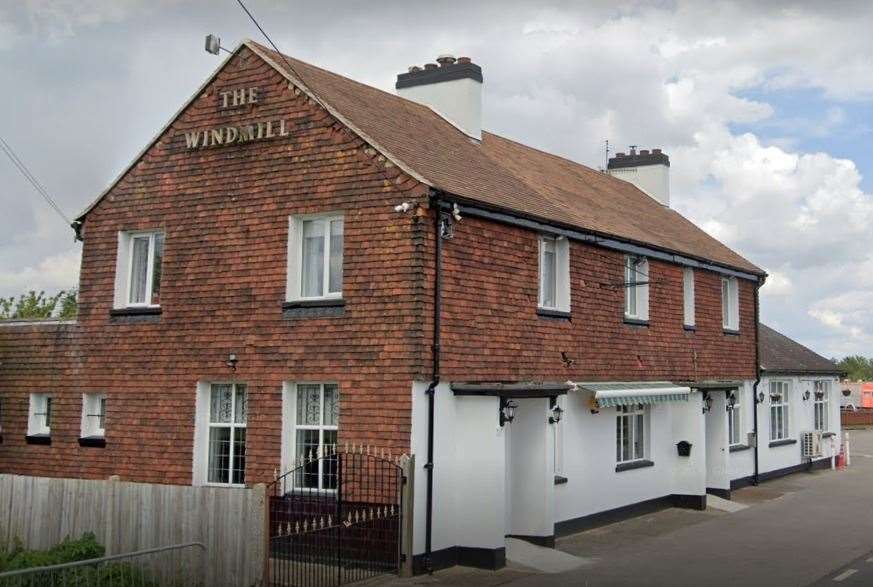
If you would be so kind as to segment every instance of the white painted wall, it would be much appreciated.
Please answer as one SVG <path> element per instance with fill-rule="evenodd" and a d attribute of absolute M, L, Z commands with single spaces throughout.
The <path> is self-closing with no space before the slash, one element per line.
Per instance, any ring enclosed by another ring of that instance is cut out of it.
<path fill-rule="evenodd" d="M 482 82 L 468 78 L 397 89 L 397 94 L 402 97 L 429 106 L 444 118 L 456 126 L 468 135 L 477 140 L 481 140 L 482 122 Z"/>
<path fill-rule="evenodd" d="M 434 551 L 454 546 L 466 546 L 482 548 L 502 548 L 505 543 L 505 485 L 506 481 L 505 458 L 505 430 L 498 426 L 498 399 L 494 397 L 456 397 L 445 382 L 435 390 L 434 461 L 434 485 L 432 547 Z M 413 405 L 412 449 L 416 456 L 414 522 L 414 554 L 424 553 L 427 485 L 427 473 L 424 467 L 427 461 L 427 382 L 414 382 L 412 387 Z"/>
<path fill-rule="evenodd" d="M 753 381 L 748 381 L 736 392 L 740 413 L 740 425 L 742 432 L 743 443 L 748 444 L 749 435 L 754 429 L 754 419 Z M 754 447 L 744 450 L 729 452 L 728 457 L 728 468 L 730 480 L 751 476 L 754 472 Z M 759 420 L 759 431 L 761 425 Z"/>
<path fill-rule="evenodd" d="M 568 396 L 563 420 L 564 464 L 563 473 L 568 479 L 567 483 L 555 487 L 556 521 L 563 521 L 673 494 L 703 495 L 705 491 L 705 442 L 700 394 L 693 393 L 687 402 L 669 402 L 651 406 L 648 421 L 648 458 L 655 463 L 652 467 L 616 472 L 616 408 L 603 408 L 596 414 L 590 414 L 586 393 L 571 392 Z M 682 439 L 692 443 L 691 457 L 678 457 L 676 445 Z"/>
<path fill-rule="evenodd" d="M 633 184 L 660 203 L 669 207 L 670 203 L 669 170 L 668 166 L 660 164 L 611 169 L 607 171 L 610 175 L 629 182 Z"/>
<path fill-rule="evenodd" d="M 830 393 L 828 427 L 830 432 L 835 432 L 838 440 L 841 432 L 839 411 L 840 399 L 840 387 L 838 377 L 792 376 L 787 377 L 765 376 L 758 390 L 764 392 L 764 402 L 759 405 L 759 432 L 760 436 L 759 455 L 759 474 L 797 465 L 802 462 L 801 457 L 800 436 L 802 432 L 814 430 L 813 408 L 814 404 L 813 387 L 813 380 L 826 380 L 831 382 Z M 790 437 L 798 440 L 796 444 L 770 448 L 770 409 L 769 384 L 771 380 L 781 380 L 790 382 L 789 429 Z M 823 457 L 829 457 L 829 440 L 823 443 Z M 810 400 L 803 401 L 802 396 L 805 390 L 810 390 Z"/>

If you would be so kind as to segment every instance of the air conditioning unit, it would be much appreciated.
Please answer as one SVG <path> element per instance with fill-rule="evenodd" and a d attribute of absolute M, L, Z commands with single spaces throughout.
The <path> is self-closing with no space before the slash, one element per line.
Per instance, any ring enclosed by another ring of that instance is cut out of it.
<path fill-rule="evenodd" d="M 821 432 L 801 432 L 801 446 L 802 458 L 814 458 L 822 456 L 821 445 L 822 437 Z"/>

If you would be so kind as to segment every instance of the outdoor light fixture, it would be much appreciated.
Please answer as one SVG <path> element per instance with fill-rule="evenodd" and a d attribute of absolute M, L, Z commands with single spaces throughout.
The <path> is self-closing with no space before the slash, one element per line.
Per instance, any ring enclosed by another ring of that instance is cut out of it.
<path fill-rule="evenodd" d="M 448 240 L 452 239 L 454 235 L 453 219 L 451 215 L 442 212 L 440 222 L 440 235 L 442 239 Z"/>
<path fill-rule="evenodd" d="M 824 392 L 822 391 L 816 391 L 815 393 L 815 397 L 818 401 L 819 400 L 823 399 L 824 395 Z"/>
<path fill-rule="evenodd" d="M 811 395 L 810 391 L 807 389 L 802 396 L 804 401 L 808 401 Z"/>
<path fill-rule="evenodd" d="M 713 400 L 709 393 L 705 391 L 703 393 L 703 401 L 704 405 L 702 411 L 704 414 L 710 411 L 712 406 Z"/>
<path fill-rule="evenodd" d="M 737 402 L 736 396 L 733 391 L 726 395 L 726 400 L 727 404 L 726 409 L 729 412 L 734 408 Z"/>
<path fill-rule="evenodd" d="M 236 368 L 238 361 L 237 355 L 234 353 L 230 353 L 226 362 L 226 365 L 232 370 L 236 373 Z"/>
<path fill-rule="evenodd" d="M 758 403 L 763 403 L 765 398 L 765 395 L 763 391 L 758 393 Z"/>
<path fill-rule="evenodd" d="M 518 406 L 518 404 L 512 400 L 508 400 L 504 398 L 500 398 L 499 417 L 499 422 L 501 427 L 505 426 L 506 423 L 511 423 L 515 417 L 515 412 Z"/>

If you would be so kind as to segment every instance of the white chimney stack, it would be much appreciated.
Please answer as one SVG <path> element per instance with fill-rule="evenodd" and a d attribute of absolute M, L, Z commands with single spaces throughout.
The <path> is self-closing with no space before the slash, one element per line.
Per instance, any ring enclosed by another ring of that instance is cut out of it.
<path fill-rule="evenodd" d="M 423 68 L 416 66 L 410 67 L 408 73 L 398 74 L 395 88 L 398 95 L 428 106 L 466 134 L 477 141 L 481 141 L 482 121 L 482 90 L 483 80 L 481 68 L 466 57 L 456 58 L 450 55 L 441 55 L 437 60 L 438 64 L 428 63 Z"/>
<path fill-rule="evenodd" d="M 636 151 L 636 147 L 632 146 L 629 154 L 619 153 L 608 160 L 607 173 L 615 177 L 632 183 L 648 195 L 663 205 L 669 207 L 670 203 L 669 170 L 670 164 L 668 156 L 659 149 Z"/>

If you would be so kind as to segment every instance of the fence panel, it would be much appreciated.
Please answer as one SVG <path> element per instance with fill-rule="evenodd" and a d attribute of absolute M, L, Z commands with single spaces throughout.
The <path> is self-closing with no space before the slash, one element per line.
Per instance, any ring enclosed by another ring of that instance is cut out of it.
<path fill-rule="evenodd" d="M 26 548 L 41 549 L 53 546 L 67 536 L 76 537 L 91 531 L 105 547 L 107 556 L 183 543 L 202 542 L 207 548 L 206 585 L 253 585 L 259 581 L 263 570 L 264 544 L 263 536 L 265 517 L 265 487 L 261 485 L 250 488 L 216 488 L 121 482 L 115 480 L 101 481 L 31 477 L 0 474 L 0 544 L 10 544 L 17 536 Z"/>

